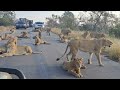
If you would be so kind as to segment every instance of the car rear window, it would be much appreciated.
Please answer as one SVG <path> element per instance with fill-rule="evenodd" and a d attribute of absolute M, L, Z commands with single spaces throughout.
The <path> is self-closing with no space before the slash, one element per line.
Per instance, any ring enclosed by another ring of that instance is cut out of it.
<path fill-rule="evenodd" d="M 19 22 L 16 24 L 26 24 L 23 22 Z"/>
<path fill-rule="evenodd" d="M 35 24 L 45 24 L 42 22 L 35 22 Z"/>

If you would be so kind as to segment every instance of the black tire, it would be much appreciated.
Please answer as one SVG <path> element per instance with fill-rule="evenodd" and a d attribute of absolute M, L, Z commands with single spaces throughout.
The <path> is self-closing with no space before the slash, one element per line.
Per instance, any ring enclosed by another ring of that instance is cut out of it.
<path fill-rule="evenodd" d="M 19 29 L 17 26 L 16 29 Z"/>

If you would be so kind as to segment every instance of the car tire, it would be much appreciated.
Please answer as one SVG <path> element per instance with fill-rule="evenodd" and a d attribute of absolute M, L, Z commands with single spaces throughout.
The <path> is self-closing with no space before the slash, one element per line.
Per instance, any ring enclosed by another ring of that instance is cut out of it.
<path fill-rule="evenodd" d="M 19 29 L 17 26 L 16 29 Z"/>

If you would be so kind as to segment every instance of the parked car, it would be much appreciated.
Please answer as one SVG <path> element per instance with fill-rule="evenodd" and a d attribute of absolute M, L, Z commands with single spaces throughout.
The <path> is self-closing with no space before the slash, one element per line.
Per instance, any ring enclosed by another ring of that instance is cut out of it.
<path fill-rule="evenodd" d="M 26 23 L 19 21 L 16 23 L 16 29 L 22 28 L 26 28 L 24 29 L 28 28 L 28 25 Z"/>
<path fill-rule="evenodd" d="M 43 28 L 44 23 L 42 22 L 35 22 L 34 25 L 35 30 L 36 29 Z"/>

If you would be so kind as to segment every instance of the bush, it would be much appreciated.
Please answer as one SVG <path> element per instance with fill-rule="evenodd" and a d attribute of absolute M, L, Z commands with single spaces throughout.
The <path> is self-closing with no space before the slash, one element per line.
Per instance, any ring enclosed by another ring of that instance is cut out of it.
<path fill-rule="evenodd" d="M 0 18 L 0 26 L 5 26 L 14 25 L 14 23 L 12 19 L 6 18 Z"/>
<path fill-rule="evenodd" d="M 109 35 L 112 36 L 117 37 L 115 38 L 120 38 L 120 25 L 116 25 L 116 27 L 109 30 Z"/>

